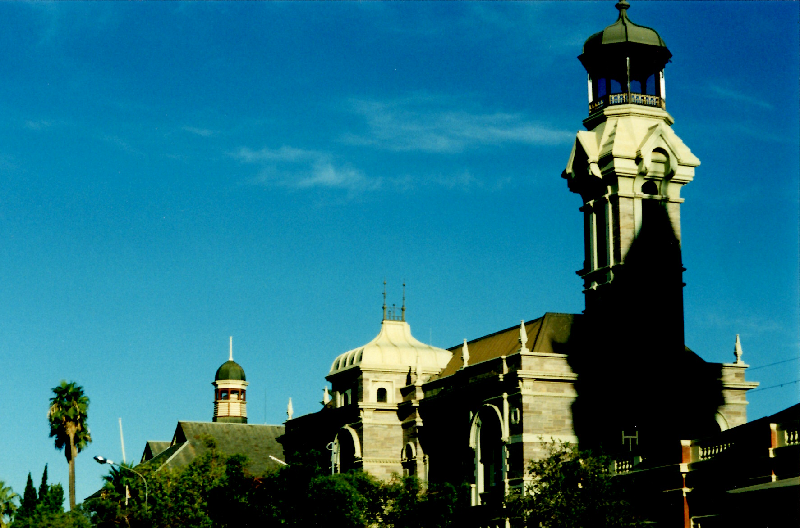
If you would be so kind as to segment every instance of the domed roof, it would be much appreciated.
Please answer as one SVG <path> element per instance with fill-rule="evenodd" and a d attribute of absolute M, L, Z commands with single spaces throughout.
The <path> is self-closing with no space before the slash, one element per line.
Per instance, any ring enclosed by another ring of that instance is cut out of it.
<path fill-rule="evenodd" d="M 654 53 L 660 56 L 664 63 L 672 56 L 664 41 L 654 29 L 635 24 L 628 19 L 627 10 L 630 6 L 626 0 L 621 0 L 615 5 L 619 12 L 619 16 L 616 22 L 603 30 L 589 37 L 584 44 L 582 57 L 598 54 L 606 50 L 605 46 L 619 44 L 629 44 L 648 47 L 648 53 Z M 585 65 L 585 61 L 581 58 Z"/>
<path fill-rule="evenodd" d="M 410 327 L 406 321 L 386 320 L 382 322 L 380 333 L 371 341 L 365 345 L 349 351 L 338 356 L 332 364 L 329 375 L 357 366 L 363 368 L 371 368 L 406 371 L 410 367 L 416 367 L 418 360 L 421 370 L 428 373 L 439 372 L 446 366 L 452 356 L 452 352 L 419 342 L 411 335 Z"/>
<path fill-rule="evenodd" d="M 228 360 L 219 367 L 215 376 L 215 381 L 226 380 L 237 380 L 246 381 L 245 373 L 242 367 L 237 363 L 232 360 Z"/>

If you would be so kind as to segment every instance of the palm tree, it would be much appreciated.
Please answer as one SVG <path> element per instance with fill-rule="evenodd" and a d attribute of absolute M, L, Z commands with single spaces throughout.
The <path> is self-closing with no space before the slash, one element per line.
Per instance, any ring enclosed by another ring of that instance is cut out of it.
<path fill-rule="evenodd" d="M 15 499 L 19 497 L 10 487 L 6 486 L 4 482 L 0 480 L 0 528 L 8 528 L 10 525 L 17 507 Z"/>
<path fill-rule="evenodd" d="M 55 437 L 55 447 L 60 450 L 64 448 L 65 456 L 69 465 L 69 494 L 70 510 L 74 510 L 76 504 L 75 499 L 75 471 L 74 462 L 77 454 L 85 448 L 91 441 L 91 436 L 87 424 L 87 414 L 89 399 L 84 393 L 82 387 L 73 382 L 68 383 L 62 380 L 59 386 L 52 389 L 54 395 L 50 400 L 50 407 L 48 413 L 48 419 L 50 423 L 50 437 Z"/>

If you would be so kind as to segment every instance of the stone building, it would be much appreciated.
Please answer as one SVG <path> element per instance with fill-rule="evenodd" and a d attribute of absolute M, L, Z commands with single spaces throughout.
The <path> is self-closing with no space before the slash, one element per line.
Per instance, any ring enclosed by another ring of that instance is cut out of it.
<path fill-rule="evenodd" d="M 672 128 L 674 121 L 666 109 L 664 69 L 672 54 L 655 30 L 632 23 L 627 14 L 628 2 L 618 2 L 618 20 L 586 41 L 579 59 L 588 73 L 588 115 L 576 139 L 562 175 L 571 191 L 580 197 L 584 224 L 584 262 L 579 274 L 583 279 L 586 308 L 582 314 L 549 313 L 443 350 L 414 340 L 403 309 L 399 318 L 385 310 L 377 338 L 336 358 L 327 377 L 333 392 L 319 412 L 287 421 L 283 444 L 289 461 L 313 450 L 330 456 L 332 472 L 360 468 L 386 480 L 392 474 L 415 474 L 425 481 L 468 484 L 471 504 L 489 508 L 526 481 L 526 462 L 544 455 L 552 441 L 567 441 L 610 454 L 641 470 L 670 460 L 670 449 L 682 440 L 705 437 L 746 423 L 746 392 L 758 384 L 746 381 L 738 336 L 732 363 L 707 363 L 684 344 L 680 211 L 682 187 L 691 182 L 700 163 Z M 678 487 L 676 501 L 685 501 L 687 489 Z"/>

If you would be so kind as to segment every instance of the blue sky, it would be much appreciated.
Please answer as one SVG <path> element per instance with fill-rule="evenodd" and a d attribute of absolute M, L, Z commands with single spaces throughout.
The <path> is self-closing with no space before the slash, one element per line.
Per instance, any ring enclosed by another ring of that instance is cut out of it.
<path fill-rule="evenodd" d="M 585 73 L 577 59 L 584 39 L 615 21 L 614 3 L 93 3 L 0 3 L 0 265 L 0 387 L 8 400 L 0 409 L 0 477 L 21 494 L 29 470 L 37 483 L 46 462 L 52 480 L 67 484 L 67 464 L 48 437 L 46 413 L 51 388 L 64 378 L 82 384 L 91 400 L 89 421 L 94 441 L 77 460 L 79 499 L 99 488 L 104 470 L 90 459 L 97 454 L 121 460 L 118 419 L 123 421 L 127 459 L 139 460 L 146 440 L 169 440 L 178 420 L 211 420 L 213 372 L 228 356 L 228 336 L 234 336 L 234 358 L 247 370 L 250 423 L 283 423 L 289 396 L 297 415 L 317 411 L 330 364 L 338 354 L 369 341 L 380 329 L 382 280 L 387 279 L 389 303 L 401 304 L 401 283 L 407 281 L 407 317 L 417 338 L 445 348 L 550 312 L 581 312 L 582 220 L 579 200 L 560 177 L 587 109 Z M 682 220 L 687 344 L 708 361 L 732 361 L 735 334 L 741 334 L 745 361 L 757 368 L 747 376 L 772 389 L 750 393 L 751 420 L 800 402 L 800 324 L 798 284 L 799 5 L 795 2 L 633 2 L 631 20 L 657 29 L 674 55 L 666 70 L 667 109 L 676 120 L 674 130 L 703 162 L 683 194 Z"/>

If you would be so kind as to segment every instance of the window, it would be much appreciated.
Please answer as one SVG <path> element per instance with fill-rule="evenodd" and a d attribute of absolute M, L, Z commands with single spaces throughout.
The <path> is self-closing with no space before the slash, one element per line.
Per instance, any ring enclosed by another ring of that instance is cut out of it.
<path fill-rule="evenodd" d="M 642 185 L 642 194 L 657 195 L 658 191 L 657 185 L 654 181 L 651 180 L 646 182 Z"/>
<path fill-rule="evenodd" d="M 595 86 L 595 92 L 596 98 L 600 98 L 604 97 L 607 93 L 607 85 L 606 87 L 607 82 L 605 78 L 601 78 L 596 81 Z"/>
<path fill-rule="evenodd" d="M 470 435 L 470 446 L 474 453 L 475 476 L 472 495 L 472 505 L 476 505 L 490 503 L 499 504 L 505 494 L 504 484 L 505 470 L 505 447 L 503 441 L 503 429 L 498 410 L 492 406 L 485 406 L 480 410 L 477 418 L 473 423 Z"/>
<path fill-rule="evenodd" d="M 387 401 L 387 392 L 386 388 L 381 387 L 377 389 L 376 396 L 376 401 L 379 403 L 386 403 Z"/>
<path fill-rule="evenodd" d="M 609 265 L 608 252 L 608 226 L 606 209 L 607 205 L 604 201 L 596 205 L 595 210 L 596 248 L 596 268 L 601 268 Z"/>

